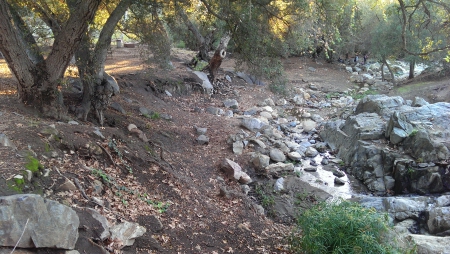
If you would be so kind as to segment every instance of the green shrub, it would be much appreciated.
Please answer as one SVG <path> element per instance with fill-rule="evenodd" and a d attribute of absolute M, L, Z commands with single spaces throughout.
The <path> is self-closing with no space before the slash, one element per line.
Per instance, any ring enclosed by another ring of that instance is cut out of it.
<path fill-rule="evenodd" d="M 306 211 L 297 219 L 297 230 L 301 231 L 301 237 L 294 233 L 290 238 L 290 245 L 293 253 L 341 253 L 345 254 L 354 253 L 399 253 L 394 246 L 385 242 L 385 237 L 389 230 L 387 214 L 381 214 L 372 209 L 365 208 L 358 204 L 347 201 L 340 200 L 329 203 L 321 203 Z"/>

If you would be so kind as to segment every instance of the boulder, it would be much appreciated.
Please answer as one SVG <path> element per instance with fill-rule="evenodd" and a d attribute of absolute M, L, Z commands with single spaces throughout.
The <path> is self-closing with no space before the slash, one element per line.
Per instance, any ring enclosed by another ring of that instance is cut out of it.
<path fill-rule="evenodd" d="M 276 174 L 282 172 L 293 172 L 294 168 L 294 165 L 291 163 L 287 163 L 277 162 L 279 163 L 271 164 L 267 167 L 266 166 L 266 171 L 270 173 L 271 174 Z"/>
<path fill-rule="evenodd" d="M 52 200 L 46 200 L 39 195 L 31 194 L 21 194 L 16 195 L 0 197 L 0 246 L 16 246 L 22 248 L 49 248 L 74 249 L 78 237 L 78 233 L 79 219 L 75 211 L 68 207 Z M 23 235 L 20 241 L 19 240 L 23 231 Z"/>
<path fill-rule="evenodd" d="M 214 89 L 206 73 L 198 71 L 193 71 L 193 72 L 197 77 L 201 79 L 202 83 L 201 85 L 205 93 L 209 95 L 212 95 Z"/>
<path fill-rule="evenodd" d="M 232 178 L 238 181 L 241 178 L 242 174 L 242 168 L 235 162 L 231 160 L 225 158 L 222 162 L 221 165 L 221 170 L 225 173 L 227 177 Z"/>
<path fill-rule="evenodd" d="M 234 99 L 228 99 L 223 101 L 224 107 L 229 108 L 237 109 L 238 107 L 238 102 Z"/>
<path fill-rule="evenodd" d="M 128 222 L 129 221 L 124 221 L 124 222 L 117 225 L 115 225 L 110 228 L 111 236 L 111 240 L 114 241 L 119 241 L 122 243 L 122 247 L 126 246 L 130 246 L 133 245 L 136 238 L 141 236 L 146 232 L 146 228 L 136 223 Z"/>
<path fill-rule="evenodd" d="M 260 120 L 256 118 L 243 118 L 241 122 L 241 125 L 251 131 L 257 131 L 261 129 L 261 128 L 267 124 L 264 123 Z"/>
<path fill-rule="evenodd" d="M 427 224 L 430 233 L 432 234 L 436 234 L 444 232 L 450 230 L 450 207 L 435 207 L 430 210 L 428 214 L 429 214 Z"/>
<path fill-rule="evenodd" d="M 284 154 L 280 149 L 274 148 L 270 150 L 270 154 L 269 154 L 271 159 L 276 162 L 282 162 L 286 160 L 286 156 Z"/>
<path fill-rule="evenodd" d="M 450 237 L 441 237 L 422 235 L 418 235 L 412 234 L 408 236 L 413 242 L 415 244 L 417 253 L 424 254 L 444 254 L 449 253 L 448 250 L 450 250 Z"/>
<path fill-rule="evenodd" d="M 266 155 L 261 154 L 257 154 L 252 160 L 252 163 L 257 170 L 263 170 L 268 166 L 269 166 L 270 161 L 270 157 Z"/>

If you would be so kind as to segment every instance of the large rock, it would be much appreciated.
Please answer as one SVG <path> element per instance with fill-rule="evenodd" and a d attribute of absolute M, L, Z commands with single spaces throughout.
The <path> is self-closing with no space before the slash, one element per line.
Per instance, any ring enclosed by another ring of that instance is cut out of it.
<path fill-rule="evenodd" d="M 212 94 L 214 89 L 206 73 L 198 71 L 193 71 L 193 72 L 196 76 L 202 80 L 202 84 L 201 85 L 205 93 L 210 95 Z"/>
<path fill-rule="evenodd" d="M 221 168 L 223 172 L 228 176 L 226 177 L 232 178 L 240 182 L 241 183 L 246 184 L 252 182 L 252 180 L 248 175 L 248 174 L 242 171 L 242 169 L 239 164 L 238 164 L 231 160 L 225 158 L 222 162 L 221 164 Z"/>
<path fill-rule="evenodd" d="M 430 233 L 433 234 L 441 233 L 446 231 L 450 231 L 450 207 L 438 207 L 431 209 L 429 212 L 429 217 L 427 223 L 428 228 Z"/>
<path fill-rule="evenodd" d="M 450 103 L 442 103 L 428 104 L 418 101 L 419 107 L 411 107 L 400 97 L 390 97 L 383 95 L 368 96 L 360 101 L 356 109 L 355 114 L 350 116 L 345 120 L 340 119 L 326 122 L 320 135 L 345 163 L 350 165 L 348 172 L 364 182 L 370 190 L 382 194 L 389 190 L 395 189 L 395 193 L 437 193 L 450 190 L 450 176 L 445 175 L 445 166 L 439 165 L 430 165 L 434 162 L 444 161 L 450 158 L 450 143 L 449 139 L 450 131 Z M 416 170 L 412 161 L 429 162 L 430 166 L 425 169 Z M 391 144 L 395 145 L 401 149 L 396 149 Z M 405 160 L 407 163 L 398 163 Z"/>
<path fill-rule="evenodd" d="M 450 247 L 450 237 L 439 237 L 423 235 L 416 235 L 412 234 L 411 233 L 410 238 L 413 242 L 415 244 L 417 253 L 424 254 L 445 254 L 449 253 Z"/>
<path fill-rule="evenodd" d="M 286 160 L 286 156 L 284 154 L 280 149 L 274 148 L 270 150 L 270 154 L 269 154 L 271 159 L 276 162 L 282 162 Z"/>
<path fill-rule="evenodd" d="M 111 240 L 115 241 L 119 241 L 123 243 L 122 247 L 126 246 L 130 246 L 133 245 L 136 238 L 141 236 L 146 232 L 146 228 L 136 223 L 126 221 L 122 223 L 121 223 L 110 228 L 111 236 Z"/>
<path fill-rule="evenodd" d="M 22 194 L 9 196 L 0 197 L 0 246 L 16 246 L 22 248 L 49 248 L 74 249 L 78 237 L 78 233 L 79 219 L 75 211 L 68 207 L 52 200 L 46 200 L 39 195 L 31 194 Z M 19 240 L 23 231 L 23 235 L 20 241 Z"/>
<path fill-rule="evenodd" d="M 266 125 L 265 123 L 260 120 L 256 118 L 243 118 L 241 124 L 241 125 L 249 130 L 253 131 L 257 131 L 261 129 L 262 127 Z"/>
<path fill-rule="evenodd" d="M 260 171 L 265 169 L 268 165 L 269 166 L 270 161 L 270 157 L 266 155 L 261 154 L 257 154 L 252 160 L 252 163 L 256 169 Z"/>
<path fill-rule="evenodd" d="M 382 117 L 386 120 L 389 119 L 393 112 L 397 110 L 407 103 L 405 101 L 401 96 L 391 97 L 383 95 L 368 95 L 361 100 L 358 104 L 356 108 L 355 114 L 363 113 L 364 112 L 371 113 L 375 113 Z"/>

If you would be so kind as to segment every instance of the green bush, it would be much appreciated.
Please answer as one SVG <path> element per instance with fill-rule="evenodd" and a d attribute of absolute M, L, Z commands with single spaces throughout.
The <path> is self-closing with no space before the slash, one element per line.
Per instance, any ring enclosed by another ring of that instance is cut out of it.
<path fill-rule="evenodd" d="M 294 253 L 340 253 L 346 254 L 353 253 L 399 253 L 393 245 L 386 243 L 386 235 L 389 230 L 387 214 L 381 214 L 372 209 L 365 208 L 358 204 L 347 201 L 340 200 L 329 203 L 321 203 L 306 211 L 297 220 L 297 229 L 299 233 L 301 229 L 301 237 L 297 234 L 293 233 L 290 238 L 290 244 L 291 248 Z"/>

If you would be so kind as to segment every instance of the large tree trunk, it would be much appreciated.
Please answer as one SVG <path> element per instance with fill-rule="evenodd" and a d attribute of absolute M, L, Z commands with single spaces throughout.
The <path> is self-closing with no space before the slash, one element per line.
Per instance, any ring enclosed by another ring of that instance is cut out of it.
<path fill-rule="evenodd" d="M 14 9 L 4 0 L 0 0 L 0 50 L 4 55 L 10 69 L 18 81 L 18 91 L 20 100 L 24 103 L 37 107 L 45 116 L 54 117 L 59 119 L 65 116 L 65 108 L 62 98 L 60 82 L 69 63 L 71 58 L 79 44 L 79 39 L 86 30 L 88 25 L 92 20 L 98 7 L 100 0 L 88 0 L 78 1 L 74 4 L 76 7 L 65 24 L 56 36 L 54 42 L 51 52 L 45 60 L 36 54 L 38 48 L 35 42 L 30 40 L 31 31 L 20 25 L 24 23 L 16 13 Z"/>
<path fill-rule="evenodd" d="M 79 72 L 80 78 L 83 84 L 83 94 L 81 108 L 78 117 L 86 121 L 91 108 L 95 111 L 99 123 L 103 126 L 104 122 L 104 111 L 108 106 L 110 102 L 110 98 L 117 92 L 115 88 L 111 87 L 108 77 L 104 70 L 107 55 L 107 51 L 111 43 L 111 38 L 114 32 L 116 26 L 132 2 L 132 0 L 121 0 L 117 6 L 111 14 L 103 27 L 97 42 L 93 51 L 89 50 L 89 34 L 84 34 L 81 45 L 76 53 L 77 65 Z"/>
<path fill-rule="evenodd" d="M 214 54 L 209 63 L 210 77 L 209 77 L 212 84 L 214 82 L 215 78 L 217 75 L 218 69 L 221 65 L 222 62 L 226 55 L 226 52 L 227 46 L 231 38 L 231 33 L 228 32 L 222 37 L 218 46 Z"/>

